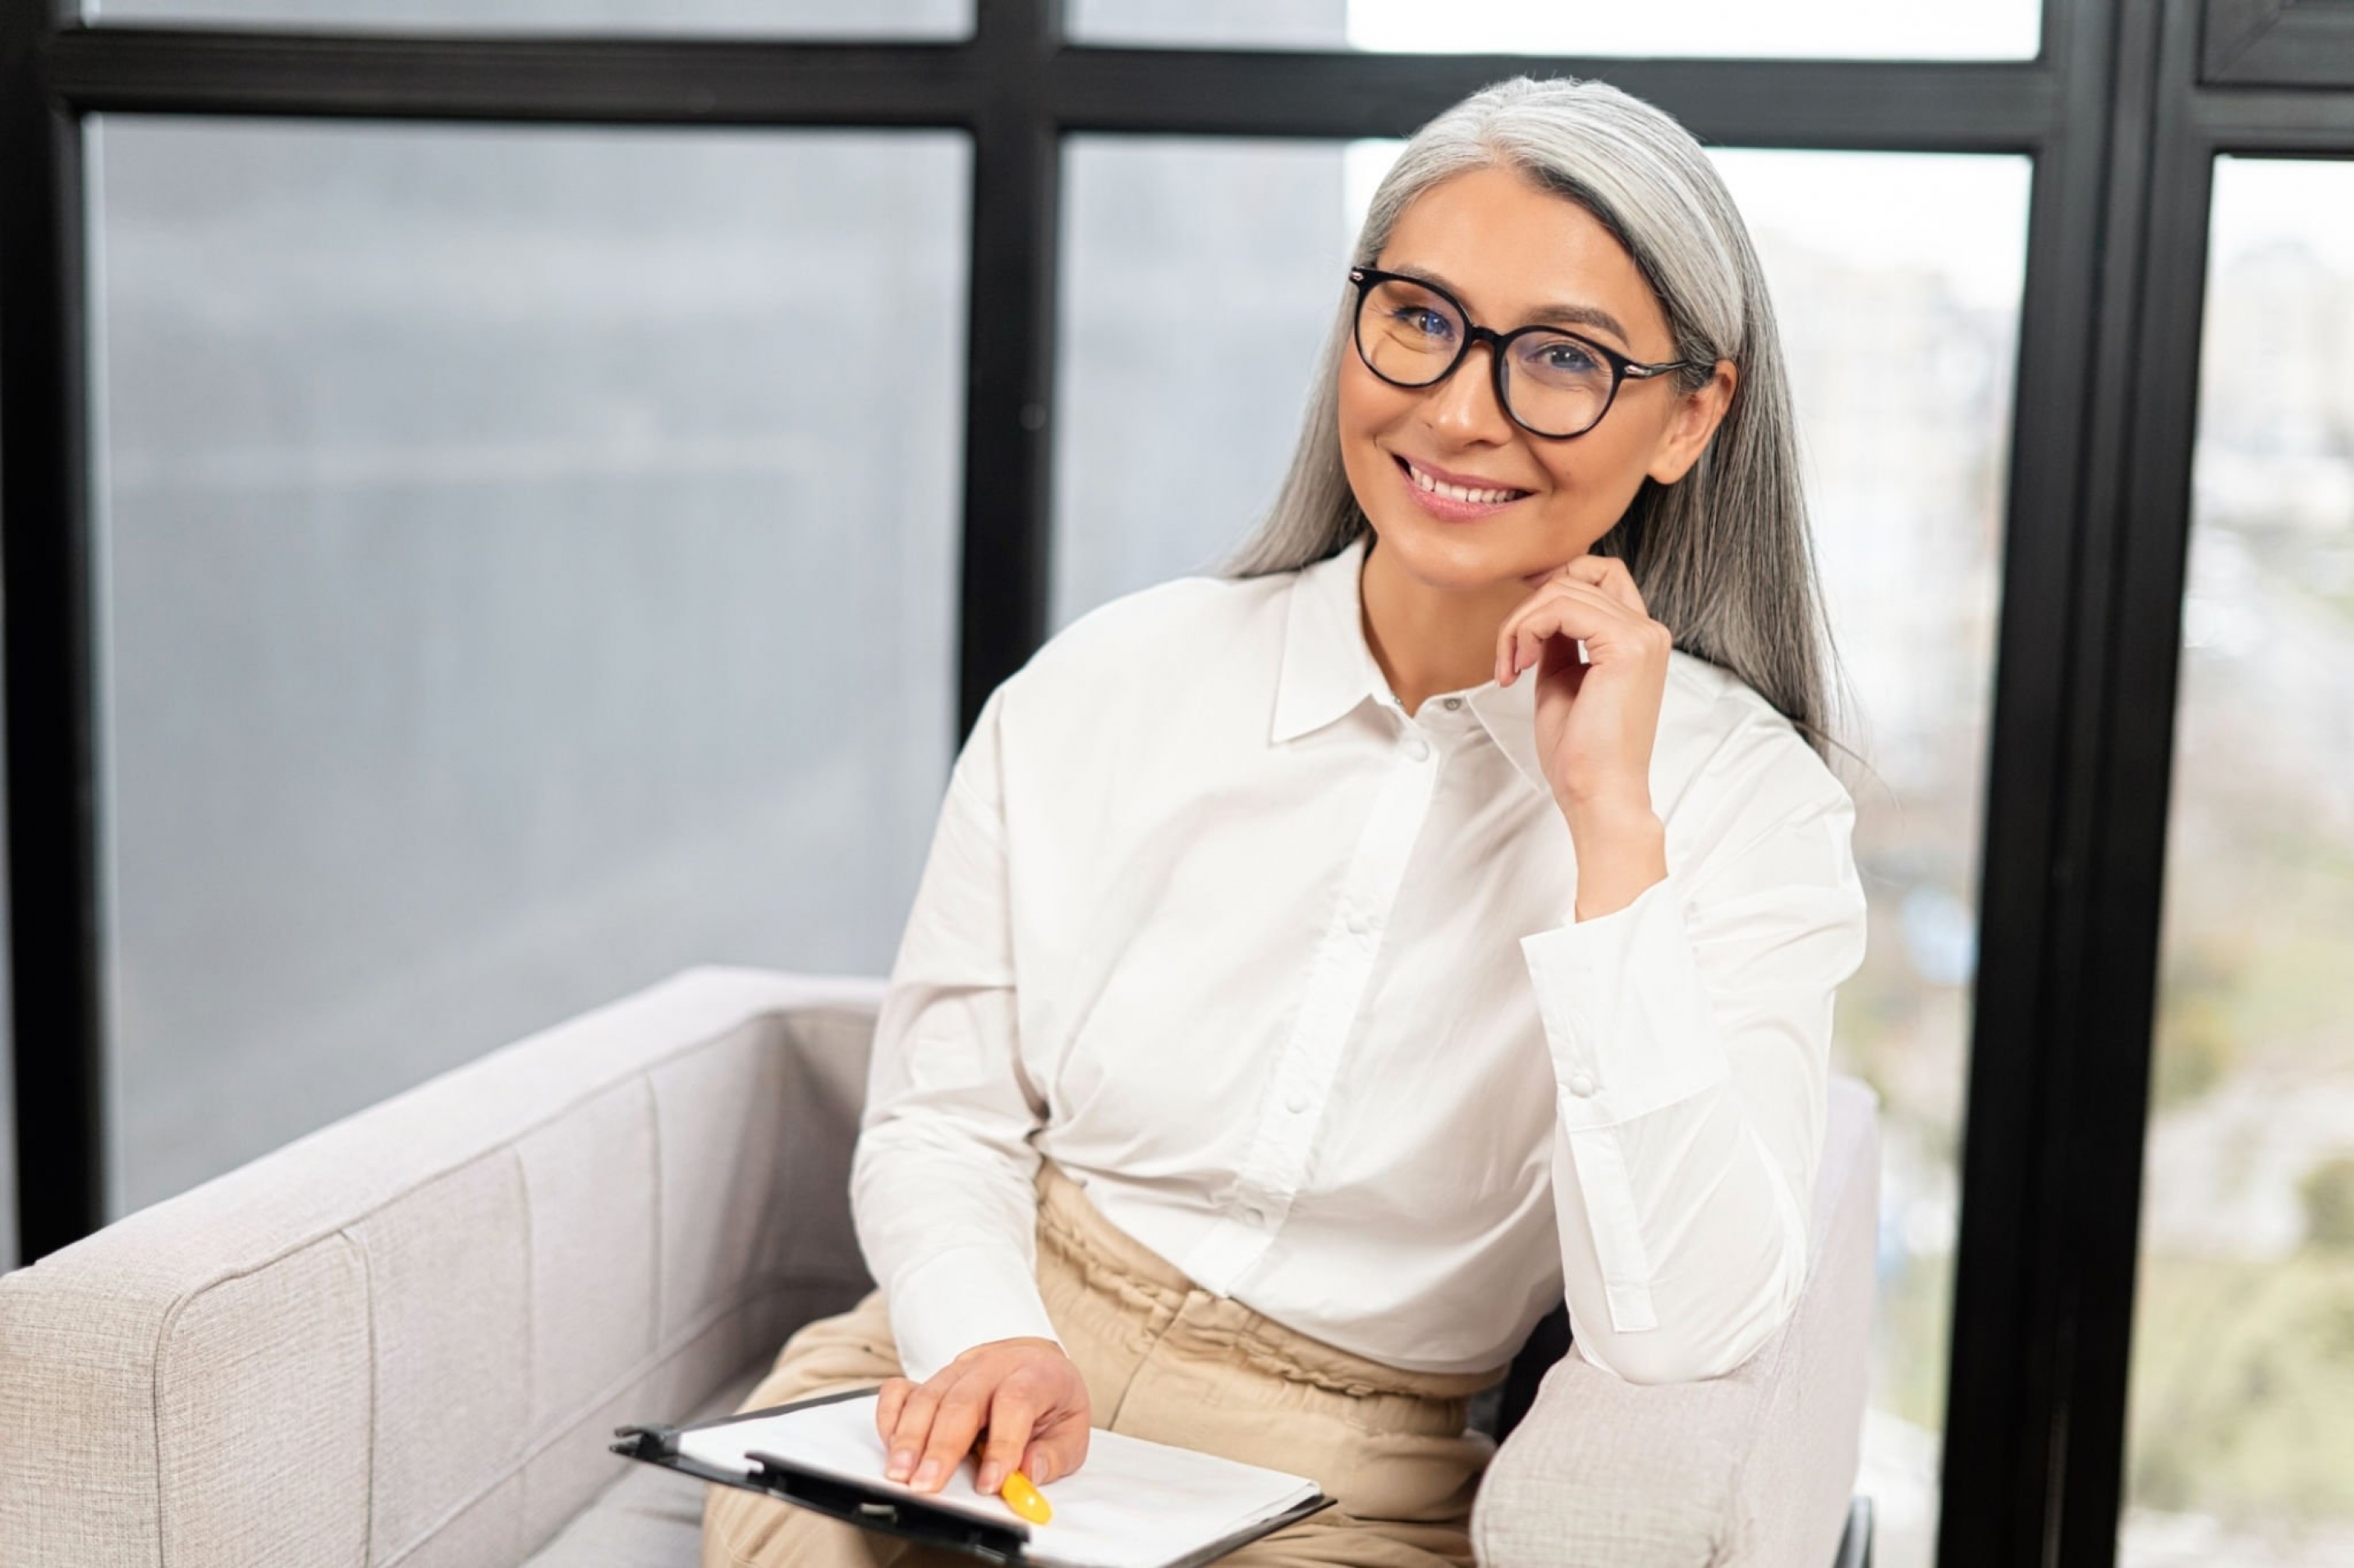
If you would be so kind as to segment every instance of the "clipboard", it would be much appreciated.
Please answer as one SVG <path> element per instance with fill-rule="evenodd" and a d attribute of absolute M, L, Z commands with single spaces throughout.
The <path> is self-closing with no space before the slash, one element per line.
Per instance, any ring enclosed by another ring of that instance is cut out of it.
<path fill-rule="evenodd" d="M 746 1450 L 745 1458 L 758 1467 L 748 1473 L 706 1463 L 681 1450 L 681 1440 L 686 1435 L 874 1395 L 879 1388 L 871 1385 L 684 1425 L 635 1425 L 618 1427 L 610 1449 L 625 1457 L 661 1466 L 698 1480 L 751 1490 L 865 1530 L 1002 1564 L 1053 1564 L 1056 1568 L 1087 1568 L 1064 1558 L 1032 1556 L 1032 1526 L 1009 1513 L 1001 1520 L 911 1497 L 905 1489 L 863 1484 L 762 1451 Z M 1281 1511 L 1153 1564 L 1153 1568 L 1200 1568 L 1248 1542 L 1334 1505 L 1335 1499 L 1319 1491 Z"/>

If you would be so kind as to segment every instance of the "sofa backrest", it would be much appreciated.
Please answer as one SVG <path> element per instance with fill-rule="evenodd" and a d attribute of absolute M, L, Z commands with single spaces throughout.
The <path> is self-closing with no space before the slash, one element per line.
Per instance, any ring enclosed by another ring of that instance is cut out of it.
<path fill-rule="evenodd" d="M 615 1425 L 682 1414 L 810 1317 L 848 1306 L 868 1285 L 851 1231 L 844 1182 L 881 982 L 699 968 L 493 1053 L 0 1278 L 0 1563 L 190 1568 L 505 1568 L 526 1555 L 621 1469 L 605 1446 Z"/>

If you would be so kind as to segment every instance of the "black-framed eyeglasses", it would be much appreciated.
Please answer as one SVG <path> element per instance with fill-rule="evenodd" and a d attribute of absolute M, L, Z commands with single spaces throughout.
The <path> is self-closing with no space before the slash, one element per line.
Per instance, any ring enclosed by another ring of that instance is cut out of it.
<path fill-rule="evenodd" d="M 1475 343 L 1486 343 L 1490 348 L 1493 384 L 1500 406 L 1515 423 L 1542 439 L 1565 439 L 1584 434 L 1604 418 L 1624 381 L 1649 378 L 1676 370 L 1711 368 L 1702 361 L 1640 363 L 1576 334 L 1550 326 L 1530 324 L 1504 334 L 1471 323 L 1467 310 L 1445 290 L 1420 279 L 1365 267 L 1352 267 L 1348 276 L 1360 291 L 1352 334 L 1363 363 L 1379 378 L 1401 387 L 1422 388 L 1442 382 L 1460 366 Z"/>

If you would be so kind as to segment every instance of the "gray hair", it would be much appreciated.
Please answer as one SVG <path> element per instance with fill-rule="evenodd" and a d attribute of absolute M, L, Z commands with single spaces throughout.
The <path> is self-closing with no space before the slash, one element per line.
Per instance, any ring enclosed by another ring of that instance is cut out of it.
<path fill-rule="evenodd" d="M 1730 359 L 1739 370 L 1735 394 L 1706 451 L 1677 484 L 1645 480 L 1624 514 L 1590 549 L 1625 561 L 1651 617 L 1670 629 L 1677 647 L 1738 675 L 1794 725 L 1820 755 L 1833 745 L 1830 682 L 1839 662 L 1820 608 L 1785 366 L 1762 270 L 1737 208 L 1699 143 L 1667 113 L 1602 81 L 1520 77 L 1485 88 L 1429 122 L 1411 140 L 1374 193 L 1354 253 L 1363 265 L 1376 260 L 1402 211 L 1426 190 L 1461 173 L 1511 167 L 1588 209 L 1626 247 L 1659 302 L 1675 340 L 1675 357 L 1709 366 Z M 1268 514 L 1219 571 L 1241 578 L 1298 568 L 1336 554 L 1370 527 L 1344 472 L 1337 427 L 1337 368 L 1350 344 L 1354 288 L 1345 284 L 1290 468 Z M 1686 392 L 1706 384 L 1705 369 L 1680 373 Z"/>

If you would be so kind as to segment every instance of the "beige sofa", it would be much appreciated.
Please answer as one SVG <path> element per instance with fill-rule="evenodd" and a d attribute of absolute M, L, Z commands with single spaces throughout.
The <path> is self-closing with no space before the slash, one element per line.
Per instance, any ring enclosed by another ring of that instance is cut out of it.
<path fill-rule="evenodd" d="M 699 1488 L 607 1451 L 614 1426 L 732 1410 L 795 1324 L 849 1304 L 867 1287 L 843 1192 L 880 982 L 702 967 L 524 1040 L 144 1211 L 0 1281 L 0 1563 L 16 1568 L 690 1568 L 698 1561 Z M 1485 1563 L 1817 1564 L 1860 1561 L 1848 1503 L 1857 1465 L 1872 1280 L 1878 1145 L 1870 1092 L 1835 1081 L 1809 1287 L 1794 1323 L 1745 1366 L 1708 1383 L 1639 1388 L 1567 1357 L 1498 1455 L 1474 1522 Z"/>

